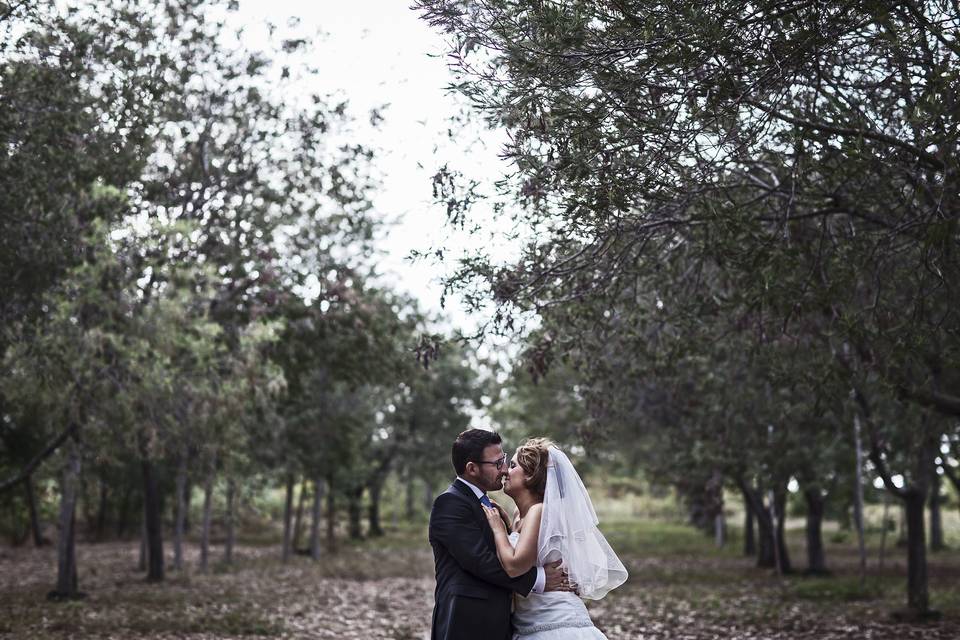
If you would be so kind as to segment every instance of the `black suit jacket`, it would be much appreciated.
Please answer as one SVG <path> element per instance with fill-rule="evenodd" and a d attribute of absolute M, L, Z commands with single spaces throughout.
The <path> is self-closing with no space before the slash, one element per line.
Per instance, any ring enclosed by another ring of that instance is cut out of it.
<path fill-rule="evenodd" d="M 435 605 L 432 622 L 432 640 L 508 640 L 512 637 L 510 620 L 512 591 L 525 596 L 533 589 L 537 574 L 536 567 L 516 578 L 510 578 L 503 569 L 497 556 L 494 538 L 478 499 L 467 485 L 455 480 L 449 488 L 434 501 L 430 517 L 429 538 L 434 554 L 436 571 Z"/>

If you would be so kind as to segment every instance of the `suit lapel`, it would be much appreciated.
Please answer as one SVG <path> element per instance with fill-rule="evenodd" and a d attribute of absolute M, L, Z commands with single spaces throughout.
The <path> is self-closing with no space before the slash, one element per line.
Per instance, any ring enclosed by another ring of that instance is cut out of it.
<path fill-rule="evenodd" d="M 485 540 L 490 546 L 495 548 L 495 542 L 493 533 L 487 521 L 480 502 L 471 489 L 465 484 L 455 479 L 451 486 L 452 490 L 458 493 L 470 502 L 475 517 L 480 525 Z"/>

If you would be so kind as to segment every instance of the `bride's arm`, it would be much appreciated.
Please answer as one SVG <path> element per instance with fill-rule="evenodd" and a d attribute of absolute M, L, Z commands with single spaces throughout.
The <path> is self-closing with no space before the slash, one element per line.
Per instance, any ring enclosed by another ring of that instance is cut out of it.
<path fill-rule="evenodd" d="M 493 530 L 498 557 L 506 573 L 511 577 L 522 575 L 528 571 L 537 563 L 537 547 L 542 508 L 542 504 L 536 504 L 530 507 L 523 520 L 523 525 L 518 542 L 515 548 L 510 544 L 506 528 L 497 510 L 484 507 L 488 522 Z"/>

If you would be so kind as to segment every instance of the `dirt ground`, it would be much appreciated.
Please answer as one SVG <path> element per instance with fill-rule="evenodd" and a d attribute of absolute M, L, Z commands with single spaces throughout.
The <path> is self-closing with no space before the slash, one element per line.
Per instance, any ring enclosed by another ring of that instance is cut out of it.
<path fill-rule="evenodd" d="M 163 584 L 147 584 L 137 569 L 137 543 L 82 544 L 78 549 L 81 587 L 88 597 L 71 603 L 48 603 L 44 597 L 55 579 L 55 549 L 0 548 L 0 638 L 36 639 L 57 638 L 218 639 L 251 637 L 415 640 L 429 637 L 433 585 L 431 556 L 426 543 L 392 546 L 389 539 L 344 546 L 315 563 L 300 555 L 284 566 L 275 547 L 241 546 L 234 567 L 215 566 L 207 576 L 195 572 L 197 550 L 191 547 L 185 572 L 170 571 Z M 888 614 L 904 603 L 904 559 L 896 554 L 888 560 L 883 578 L 871 573 L 866 596 L 856 588 L 855 558 L 844 549 L 832 549 L 829 557 L 836 574 L 831 578 L 775 577 L 733 552 L 703 555 L 677 554 L 626 557 L 632 579 L 602 601 L 587 603 L 592 616 L 610 640 L 807 639 L 833 640 L 843 638 L 951 640 L 960 639 L 960 553 L 937 555 L 931 562 L 931 589 L 934 605 L 941 608 L 944 616 L 934 624 L 918 625 L 895 623 Z"/>

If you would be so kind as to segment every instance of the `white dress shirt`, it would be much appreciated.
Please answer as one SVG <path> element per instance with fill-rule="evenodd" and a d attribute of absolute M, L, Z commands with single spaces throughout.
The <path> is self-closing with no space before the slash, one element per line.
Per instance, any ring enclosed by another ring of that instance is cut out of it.
<path fill-rule="evenodd" d="M 534 592 L 540 594 L 544 592 L 546 577 L 545 579 L 545 569 L 541 566 L 537 566 L 537 577 L 532 590 Z M 459 476 L 455 479 L 469 487 L 476 496 L 478 501 L 485 495 L 485 492 L 480 489 L 468 481 Z"/>

